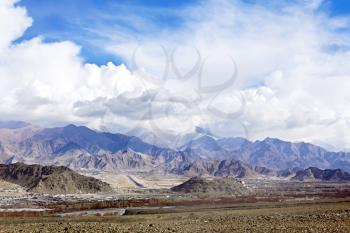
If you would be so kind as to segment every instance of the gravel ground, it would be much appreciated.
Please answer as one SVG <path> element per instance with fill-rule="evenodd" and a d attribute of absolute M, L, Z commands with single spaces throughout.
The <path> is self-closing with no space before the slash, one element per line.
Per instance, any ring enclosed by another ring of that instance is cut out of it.
<path fill-rule="evenodd" d="M 118 216 L 62 218 L 53 217 L 49 218 L 13 219 L 0 219 L 0 232 L 51 232 L 92 232 L 96 233 L 115 232 L 122 233 L 137 232 L 141 233 L 154 232 L 204 233 L 221 232 L 225 232 L 229 233 L 236 232 L 286 232 L 290 233 L 297 232 L 342 232 L 346 233 L 350 232 L 350 202 L 339 202 L 337 203 L 303 204 L 295 206 L 287 206 L 275 208 L 269 207 L 260 207 L 256 209 L 241 209 L 199 210 L 190 212 L 125 216 Z"/>

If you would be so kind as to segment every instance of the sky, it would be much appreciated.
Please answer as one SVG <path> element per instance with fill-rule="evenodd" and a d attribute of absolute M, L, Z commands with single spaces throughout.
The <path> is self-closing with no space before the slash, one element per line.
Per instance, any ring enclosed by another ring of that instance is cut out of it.
<path fill-rule="evenodd" d="M 28 40 L 39 35 L 45 36 L 46 41 L 51 41 L 70 40 L 82 46 L 81 54 L 85 61 L 102 65 L 112 60 L 115 64 L 122 64 L 123 60 L 114 54 L 98 47 L 92 38 L 92 34 L 88 29 L 91 25 L 92 20 L 96 24 L 109 24 L 110 29 L 121 27 L 129 28 L 131 24 L 121 16 L 139 15 L 140 19 L 145 18 L 152 21 L 155 26 L 161 28 L 177 28 L 183 26 L 184 20 L 173 11 L 178 11 L 186 7 L 190 7 L 199 3 L 199 1 L 187 1 L 181 0 L 173 1 L 151 0 L 148 1 L 136 0 L 129 1 L 125 0 L 104 1 L 100 0 L 76 0 L 72 1 L 68 0 L 57 1 L 51 0 L 22 0 L 19 5 L 26 7 L 29 15 L 35 20 L 35 24 L 32 25 L 18 41 Z M 320 8 L 327 11 L 333 16 L 347 16 L 350 12 L 350 2 L 346 0 L 334 0 L 332 1 L 324 1 Z M 244 1 L 249 4 L 271 4 L 271 1 L 248 0 Z M 101 17 L 95 17 L 96 14 L 113 15 L 108 20 Z M 159 11 L 164 8 L 172 13 L 168 14 L 163 14 Z M 122 14 L 118 17 L 113 17 L 114 14 Z"/>
<path fill-rule="evenodd" d="M 197 126 L 204 128 L 216 135 L 223 137 L 241 136 L 253 140 L 275 137 L 287 140 L 312 142 L 334 150 L 350 150 L 350 91 L 350 2 L 345 0 L 304 0 L 282 1 L 248 0 L 166 1 L 154 0 L 148 1 L 54 0 L 0 0 L 0 116 L 0 120 L 23 120 L 50 127 L 72 123 L 88 126 L 98 130 L 128 133 L 144 131 L 172 140 L 194 131 Z"/>

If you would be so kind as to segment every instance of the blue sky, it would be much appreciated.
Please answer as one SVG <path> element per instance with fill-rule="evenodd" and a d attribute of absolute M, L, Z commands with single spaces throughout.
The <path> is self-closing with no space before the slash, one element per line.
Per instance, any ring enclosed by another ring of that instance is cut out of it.
<path fill-rule="evenodd" d="M 330 7 L 332 14 L 337 15 L 348 15 L 350 12 L 350 2 L 347 0 L 334 0 L 329 2 L 330 6 Z"/>
<path fill-rule="evenodd" d="M 29 14 L 34 20 L 33 26 L 28 29 L 25 34 L 19 41 L 29 39 L 39 35 L 43 36 L 47 42 L 53 41 L 70 40 L 75 42 L 82 47 L 81 53 L 86 62 L 100 64 L 104 64 L 110 61 L 119 64 L 123 62 L 120 58 L 110 53 L 97 45 L 97 41 L 107 39 L 89 30 L 90 28 L 98 29 L 100 25 L 108 26 L 108 28 L 117 31 L 121 29 L 133 32 L 135 36 L 150 33 L 154 30 L 181 27 L 182 23 L 182 18 L 177 16 L 176 12 L 189 6 L 198 4 L 200 1 L 190 1 L 180 0 L 174 1 L 152 0 L 147 1 L 137 0 L 128 1 L 126 0 L 113 0 L 109 1 L 97 0 L 62 0 L 58 1 L 54 0 L 22 0 L 19 4 L 25 6 Z M 340 16 L 350 14 L 350 1 L 346 0 L 329 0 L 324 2 L 321 9 L 333 16 Z M 127 21 L 130 15 L 146 21 L 153 25 L 153 29 L 147 28 L 148 29 L 132 25 Z M 271 4 L 271 1 L 261 0 L 245 0 L 249 4 L 259 4 L 263 5 Z M 280 4 L 282 1 L 276 1 Z"/>
<path fill-rule="evenodd" d="M 116 57 L 96 47 L 92 40 L 96 39 L 96 35 L 88 31 L 85 27 L 93 27 L 98 28 L 98 25 L 109 25 L 110 28 L 117 30 L 121 27 L 130 30 L 135 30 L 135 33 L 143 33 L 137 28 L 133 28 L 123 16 L 127 17 L 131 15 L 136 15 L 140 18 L 148 19 L 158 27 L 164 28 L 169 27 L 176 27 L 181 25 L 181 19 L 172 14 L 163 14 L 163 10 L 170 10 L 180 9 L 192 4 L 196 4 L 196 1 L 171 1 L 151 0 L 146 2 L 139 0 L 128 1 L 124 0 L 113 1 L 93 0 L 63 0 L 59 1 L 51 0 L 21 0 L 20 5 L 25 6 L 29 14 L 34 20 L 33 26 L 28 29 L 24 36 L 18 41 L 29 39 L 38 35 L 42 35 L 48 42 L 52 41 L 69 40 L 73 41 L 82 46 L 82 55 L 88 62 L 102 64 L 112 61 L 117 64 L 123 62 Z M 103 18 L 98 16 L 103 14 Z"/>

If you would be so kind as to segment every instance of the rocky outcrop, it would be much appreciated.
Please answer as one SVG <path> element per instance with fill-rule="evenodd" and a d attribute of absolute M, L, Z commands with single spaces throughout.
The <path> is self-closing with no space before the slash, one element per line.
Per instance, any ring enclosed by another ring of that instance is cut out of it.
<path fill-rule="evenodd" d="M 230 177 L 215 177 L 217 178 L 209 177 L 205 177 L 207 178 L 197 176 L 192 178 L 185 182 L 170 189 L 174 192 L 193 193 L 208 193 L 213 194 L 217 193 L 224 194 L 242 194 L 247 192 L 247 188 L 238 180 L 234 178 Z"/>
<path fill-rule="evenodd" d="M 0 164 L 0 179 L 22 186 L 29 192 L 53 194 L 63 194 L 86 193 L 93 193 L 108 192 L 112 191 L 111 187 L 106 183 L 94 178 L 81 175 L 68 168 L 60 166 L 53 166 L 28 165 L 21 163 L 16 163 L 14 164 L 6 165 Z"/>

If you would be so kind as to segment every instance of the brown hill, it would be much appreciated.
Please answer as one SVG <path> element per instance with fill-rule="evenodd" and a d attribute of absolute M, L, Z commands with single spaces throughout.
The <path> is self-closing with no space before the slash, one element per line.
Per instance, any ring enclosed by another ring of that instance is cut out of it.
<path fill-rule="evenodd" d="M 238 180 L 232 177 L 205 177 L 207 178 L 197 176 L 192 178 L 185 182 L 170 189 L 175 192 L 192 193 L 209 193 L 213 194 L 217 193 L 232 194 L 242 194 L 247 192 L 247 188 Z"/>
<path fill-rule="evenodd" d="M 21 163 L 16 163 L 14 164 L 6 165 L 0 164 L 0 179 L 22 186 L 29 192 L 53 194 L 93 193 L 112 191 L 111 187 L 106 183 L 94 178 L 81 175 L 68 168 L 60 166 L 53 166 L 28 165 Z"/>

